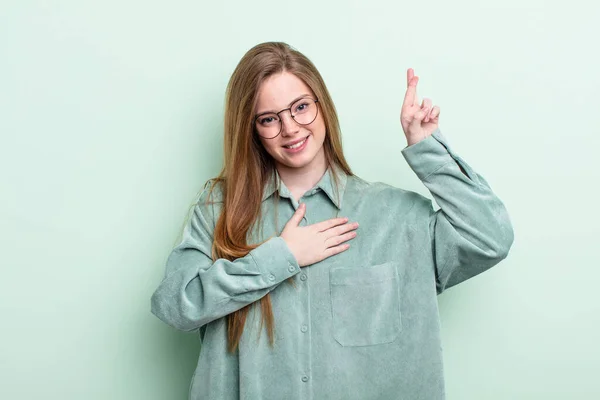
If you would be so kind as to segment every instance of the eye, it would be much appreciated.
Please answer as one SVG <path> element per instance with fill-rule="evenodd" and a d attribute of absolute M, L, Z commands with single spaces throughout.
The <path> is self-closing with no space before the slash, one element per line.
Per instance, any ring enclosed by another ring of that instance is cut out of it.
<path fill-rule="evenodd" d="M 277 122 L 277 118 L 272 115 L 268 115 L 261 118 L 259 118 L 259 123 L 262 125 L 269 125 L 274 123 Z"/>
<path fill-rule="evenodd" d="M 303 102 L 298 105 L 295 110 L 297 111 L 295 112 L 302 112 L 306 111 L 309 106 L 309 103 L 307 102 Z"/>

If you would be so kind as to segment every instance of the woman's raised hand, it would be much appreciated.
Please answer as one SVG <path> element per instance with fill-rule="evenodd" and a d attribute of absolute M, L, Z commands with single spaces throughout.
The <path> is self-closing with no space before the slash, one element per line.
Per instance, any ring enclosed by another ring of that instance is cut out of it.
<path fill-rule="evenodd" d="M 355 231 L 358 227 L 358 223 L 348 223 L 348 218 L 343 217 L 331 219 L 314 224 L 301 227 L 299 225 L 306 212 L 306 205 L 302 202 L 297 210 L 286 224 L 280 236 L 284 239 L 286 243 L 295 257 L 300 267 L 307 266 L 344 251 L 349 248 L 349 244 L 343 243 L 357 236 Z"/>
<path fill-rule="evenodd" d="M 409 146 L 429 136 L 438 128 L 440 109 L 437 105 L 432 107 L 432 102 L 429 98 L 424 98 L 420 106 L 418 103 L 418 99 L 416 90 L 419 77 L 414 75 L 414 70 L 410 67 L 407 71 L 407 89 L 401 111 L 400 120 Z"/>

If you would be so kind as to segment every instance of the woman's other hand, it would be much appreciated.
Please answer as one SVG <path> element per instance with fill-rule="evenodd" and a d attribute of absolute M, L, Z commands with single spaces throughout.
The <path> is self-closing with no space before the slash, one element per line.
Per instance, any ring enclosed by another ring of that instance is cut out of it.
<path fill-rule="evenodd" d="M 401 111 L 400 120 L 409 146 L 431 135 L 438 127 L 440 110 L 439 106 L 432 106 L 432 102 L 429 98 L 424 98 L 420 106 L 418 102 L 417 91 L 417 85 L 419 77 L 414 75 L 414 70 L 410 67 L 407 71 L 407 89 Z"/>

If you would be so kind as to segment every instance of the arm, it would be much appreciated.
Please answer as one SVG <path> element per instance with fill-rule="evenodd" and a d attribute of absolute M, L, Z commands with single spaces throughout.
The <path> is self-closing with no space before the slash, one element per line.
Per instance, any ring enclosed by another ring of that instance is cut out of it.
<path fill-rule="evenodd" d="M 191 218 L 185 227 L 182 240 L 172 251 L 167 259 L 164 278 L 151 297 L 151 312 L 165 323 L 183 331 L 191 331 L 240 309 L 260 299 L 286 279 L 300 272 L 300 267 L 284 240 L 280 237 L 271 238 L 245 256 L 232 261 L 221 259 L 214 261 L 210 257 L 213 239 L 212 204 L 204 205 L 208 190 L 205 189 L 195 206 Z"/>
<path fill-rule="evenodd" d="M 474 171 L 463 159 L 453 152 L 440 130 L 436 129 L 433 134 L 403 149 L 402 153 L 409 165 L 432 194 L 441 209 L 434 211 L 430 199 L 426 204 L 431 245 L 435 267 L 437 294 L 442 293 L 446 289 L 462 282 L 490 268 L 506 258 L 514 240 L 514 233 L 508 213 L 502 202 L 494 193 L 485 179 Z"/>

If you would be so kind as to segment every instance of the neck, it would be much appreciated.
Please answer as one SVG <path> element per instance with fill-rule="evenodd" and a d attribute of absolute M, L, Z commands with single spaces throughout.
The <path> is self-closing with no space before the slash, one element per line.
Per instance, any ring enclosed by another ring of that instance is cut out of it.
<path fill-rule="evenodd" d="M 281 179 L 297 201 L 302 195 L 315 186 L 318 181 L 323 177 L 327 169 L 327 164 L 323 147 L 321 150 L 310 163 L 303 167 L 297 168 L 289 167 L 279 164 L 276 165 L 277 170 Z"/>

